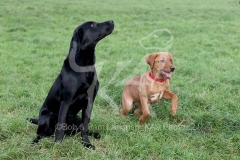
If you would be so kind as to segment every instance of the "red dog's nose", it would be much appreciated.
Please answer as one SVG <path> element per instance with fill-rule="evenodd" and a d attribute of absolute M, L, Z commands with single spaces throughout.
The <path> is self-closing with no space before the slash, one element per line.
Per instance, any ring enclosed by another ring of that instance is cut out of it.
<path fill-rule="evenodd" d="M 175 69 L 175 67 L 173 66 L 170 67 L 171 72 L 173 72 Z"/>

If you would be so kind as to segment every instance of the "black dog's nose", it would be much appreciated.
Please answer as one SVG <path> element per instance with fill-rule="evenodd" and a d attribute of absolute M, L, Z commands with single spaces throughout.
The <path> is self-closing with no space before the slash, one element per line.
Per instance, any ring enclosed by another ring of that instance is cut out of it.
<path fill-rule="evenodd" d="M 173 66 L 170 67 L 171 72 L 173 72 L 175 69 L 175 67 Z"/>

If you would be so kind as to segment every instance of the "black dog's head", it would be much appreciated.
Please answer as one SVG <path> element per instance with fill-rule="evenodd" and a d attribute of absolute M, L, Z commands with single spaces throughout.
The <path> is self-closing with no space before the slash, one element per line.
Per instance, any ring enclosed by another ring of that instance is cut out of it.
<path fill-rule="evenodd" d="M 79 26 L 75 29 L 73 37 L 75 37 L 78 42 L 81 45 L 80 48 L 85 49 L 86 49 L 89 47 L 93 47 L 102 39 L 108 35 L 113 31 L 114 27 L 114 22 L 111 20 L 108 21 L 100 23 L 94 22 L 92 21 L 86 22 Z"/>

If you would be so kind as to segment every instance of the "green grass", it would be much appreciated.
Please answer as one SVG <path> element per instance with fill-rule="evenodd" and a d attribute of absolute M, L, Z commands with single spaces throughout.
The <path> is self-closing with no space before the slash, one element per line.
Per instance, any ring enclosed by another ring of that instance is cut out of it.
<path fill-rule="evenodd" d="M 125 0 L 83 1 L 74 0 L 70 1 L 61 0 L 57 1 L 49 0 L 36 1 L 26 0 L 1 0 L 0 11 L 0 115 L 0 159 L 140 159 L 236 159 L 240 159 L 240 80 L 239 76 L 240 66 L 239 61 L 240 57 L 239 50 L 240 39 L 239 20 L 240 14 L 238 1 L 230 0 L 215 0 L 192 1 L 188 0 L 176 1 L 163 0 L 159 1 L 129 1 Z M 68 53 L 70 40 L 75 27 L 88 20 L 94 20 L 99 22 L 113 19 L 115 23 L 115 28 L 113 33 L 100 42 L 96 48 L 97 64 L 96 63 L 100 84 L 100 89 L 94 105 L 90 129 L 101 133 L 102 138 L 98 140 L 90 138 L 92 143 L 97 147 L 94 151 L 86 149 L 82 146 L 80 136 L 66 137 L 61 144 L 53 144 L 53 137 L 44 139 L 37 145 L 31 145 L 31 141 L 35 138 L 36 126 L 24 121 L 28 117 L 36 117 L 50 87 L 61 69 L 63 61 Z M 157 51 L 169 51 L 174 57 L 174 62 L 176 69 L 171 80 L 171 90 L 179 96 L 179 109 L 177 115 L 171 116 L 169 112 L 170 102 L 163 100 L 151 107 L 152 115 L 145 125 L 140 125 L 131 111 L 124 120 L 118 116 L 118 112 L 121 105 L 121 96 L 123 85 L 129 78 L 147 71 L 148 67 L 143 59 L 145 55 Z M 158 31 L 149 38 L 145 38 L 154 31 Z"/>

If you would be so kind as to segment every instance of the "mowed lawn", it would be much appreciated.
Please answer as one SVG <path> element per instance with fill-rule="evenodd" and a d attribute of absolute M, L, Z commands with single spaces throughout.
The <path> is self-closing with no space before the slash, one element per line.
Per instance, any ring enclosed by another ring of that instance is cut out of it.
<path fill-rule="evenodd" d="M 182 0 L 174 1 L 164 0 L 134 1 L 122 0 L 85 1 L 73 0 L 69 1 L 61 0 L 43 0 L 39 1 L 25 0 L 0 0 L 0 118 L 0 159 L 132 159 L 184 159 L 217 159 L 240 159 L 240 20 L 240 3 L 236 0 L 204 0 L 200 1 Z M 91 142 L 96 146 L 96 150 L 90 150 L 83 147 L 81 143 L 81 138 L 79 134 L 71 137 L 66 136 L 62 142 L 55 144 L 53 137 L 43 139 L 36 145 L 30 144 L 36 135 L 37 126 L 29 123 L 25 119 L 29 117 L 37 117 L 40 108 L 53 82 L 60 71 L 63 61 L 68 54 L 70 41 L 74 28 L 88 20 L 100 22 L 108 20 L 114 20 L 115 26 L 113 33 L 97 44 L 96 51 L 97 62 L 96 66 L 100 83 L 100 89 L 94 105 L 90 126 L 90 130 L 101 133 L 101 139 L 97 140 L 90 137 Z M 144 55 L 160 51 L 169 51 L 173 56 L 176 69 L 172 74 L 171 83 L 171 90 L 179 96 L 179 109 L 176 115 L 172 116 L 169 112 L 171 101 L 163 100 L 151 106 L 151 116 L 145 125 L 140 125 L 132 110 L 124 119 L 119 116 L 119 110 L 121 106 L 121 96 L 124 84 L 131 77 L 147 72 L 149 67 L 144 60 Z"/>

